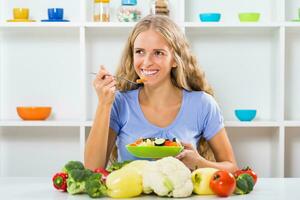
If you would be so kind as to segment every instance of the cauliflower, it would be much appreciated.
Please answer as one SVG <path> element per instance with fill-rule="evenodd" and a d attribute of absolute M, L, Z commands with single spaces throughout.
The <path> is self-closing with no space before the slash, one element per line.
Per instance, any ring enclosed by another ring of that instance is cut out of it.
<path fill-rule="evenodd" d="M 144 167 L 143 172 L 143 193 L 149 194 L 153 192 L 160 196 L 179 197 L 186 197 L 190 196 L 193 190 L 193 185 L 191 179 L 191 172 L 182 162 L 175 158 L 171 157 L 168 157 L 155 161 L 150 162 Z"/>

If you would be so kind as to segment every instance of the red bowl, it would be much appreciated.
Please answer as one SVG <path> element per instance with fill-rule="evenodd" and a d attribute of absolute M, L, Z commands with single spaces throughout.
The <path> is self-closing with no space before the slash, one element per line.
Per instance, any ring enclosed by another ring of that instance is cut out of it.
<path fill-rule="evenodd" d="M 24 120 L 44 120 L 48 118 L 51 112 L 52 108 L 50 107 L 17 107 L 17 112 L 20 118 Z"/>

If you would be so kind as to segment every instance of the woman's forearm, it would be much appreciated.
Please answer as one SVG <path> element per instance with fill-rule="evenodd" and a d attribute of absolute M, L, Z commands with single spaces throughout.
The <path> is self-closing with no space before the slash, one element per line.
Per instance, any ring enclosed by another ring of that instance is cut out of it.
<path fill-rule="evenodd" d="M 97 108 L 95 118 L 91 129 L 86 143 L 84 155 L 84 159 L 85 167 L 92 170 L 98 167 L 105 167 L 106 162 L 107 148 L 108 142 L 109 126 L 110 120 L 111 106 L 109 105 L 103 105 L 99 104 Z"/>
<path fill-rule="evenodd" d="M 207 167 L 216 168 L 221 170 L 225 170 L 231 172 L 231 173 L 235 172 L 238 168 L 238 165 L 237 167 L 236 163 L 228 161 L 215 162 L 207 160 L 202 157 L 198 160 L 196 162 L 196 166 L 197 168 L 202 167 Z"/>

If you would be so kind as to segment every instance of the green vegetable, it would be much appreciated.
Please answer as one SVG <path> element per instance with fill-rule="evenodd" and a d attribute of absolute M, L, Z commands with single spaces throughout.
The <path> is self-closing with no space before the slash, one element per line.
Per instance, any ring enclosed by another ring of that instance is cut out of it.
<path fill-rule="evenodd" d="M 253 189 L 254 185 L 254 181 L 253 177 L 248 174 L 240 174 L 236 179 L 236 188 L 234 192 L 236 194 L 241 195 L 250 193 Z"/>
<path fill-rule="evenodd" d="M 118 162 L 114 163 L 107 168 L 106 170 L 110 173 L 113 171 L 120 169 L 127 164 L 131 162 L 132 161 L 125 161 L 123 162 Z"/>
<path fill-rule="evenodd" d="M 80 169 L 74 169 L 70 171 L 69 176 L 67 180 L 67 189 L 68 193 L 73 194 L 77 194 L 86 192 L 85 191 L 85 185 L 86 181 L 93 173 L 91 170 L 85 169 L 84 170 Z"/>
<path fill-rule="evenodd" d="M 107 194 L 107 188 L 103 182 L 101 181 L 102 175 L 98 173 L 93 173 L 86 181 L 85 186 L 85 190 L 88 195 L 93 198 L 96 198 L 101 197 Z"/>
<path fill-rule="evenodd" d="M 83 170 L 84 168 L 84 164 L 83 166 L 82 162 L 78 161 L 70 161 L 63 167 L 62 171 L 69 174 L 71 170 L 76 169 L 78 169 Z"/>

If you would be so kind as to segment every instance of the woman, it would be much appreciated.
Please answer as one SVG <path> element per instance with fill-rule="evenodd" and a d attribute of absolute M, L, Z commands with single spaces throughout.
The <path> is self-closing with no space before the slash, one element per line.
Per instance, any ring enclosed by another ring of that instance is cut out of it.
<path fill-rule="evenodd" d="M 176 157 L 192 170 L 199 167 L 212 167 L 232 172 L 237 169 L 233 151 L 223 124 L 223 118 L 216 102 L 212 96 L 212 91 L 196 61 L 195 57 L 191 54 L 187 40 L 178 26 L 168 17 L 157 15 L 150 15 L 138 22 L 130 35 L 124 50 L 116 76 L 134 80 L 143 77 L 146 81 L 142 86 L 136 86 L 124 81 L 116 81 L 112 75 L 102 66 L 95 79 L 93 84 L 98 96 L 98 105 L 93 125 L 86 143 L 85 154 L 85 164 L 87 168 L 94 169 L 98 167 L 105 167 L 115 144 L 118 148 L 118 161 L 137 159 L 126 150 L 125 145 L 133 142 L 139 138 L 159 137 L 172 139 L 176 137 L 184 144 L 184 150 Z M 196 149 L 200 142 L 201 138 L 207 140 L 214 154 L 216 161 L 211 161 L 206 159 L 198 153 Z M 117 88 L 121 92 L 116 92 Z"/>

